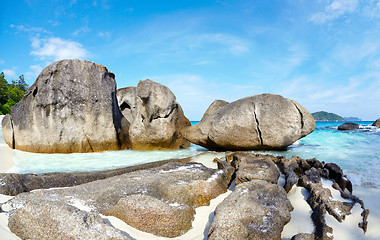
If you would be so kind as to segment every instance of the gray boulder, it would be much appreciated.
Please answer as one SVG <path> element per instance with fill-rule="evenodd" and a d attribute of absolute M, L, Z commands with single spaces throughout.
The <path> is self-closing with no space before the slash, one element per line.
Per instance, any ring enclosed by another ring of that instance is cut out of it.
<path fill-rule="evenodd" d="M 190 143 L 183 137 L 182 130 L 191 125 L 190 121 L 185 117 L 182 108 L 176 101 L 175 95 L 165 86 L 148 79 L 139 82 L 136 88 L 132 87 L 124 88 L 118 90 L 118 103 L 121 110 L 125 117 L 130 122 L 129 137 L 131 144 L 133 150 L 158 150 L 177 149 L 189 147 Z"/>
<path fill-rule="evenodd" d="M 213 113 L 217 111 L 220 108 L 228 104 L 229 104 L 229 103 L 223 100 L 215 100 L 208 108 L 204 114 L 201 120 L 202 121 L 203 121 L 209 116 Z"/>
<path fill-rule="evenodd" d="M 270 155 L 266 155 L 247 153 L 234 153 L 233 158 L 232 165 L 237 169 L 235 182 L 237 186 L 238 184 L 256 179 L 257 180 L 262 180 L 267 181 L 274 184 L 277 184 L 280 173 L 277 167 L 273 161 L 274 157 Z"/>
<path fill-rule="evenodd" d="M 254 180 L 239 184 L 236 188 L 223 202 L 219 204 L 214 212 L 215 216 L 208 233 L 208 240 L 241 239 L 281 239 L 281 233 L 284 225 L 289 222 L 291 217 L 290 212 L 294 209 L 287 197 L 286 191 L 281 187 L 262 180 Z"/>
<path fill-rule="evenodd" d="M 129 147 L 128 138 L 123 135 L 128 134 L 128 124 L 118 108 L 116 96 L 116 84 L 113 73 L 108 71 L 106 67 L 84 60 L 73 59 L 75 60 L 61 60 L 50 65 L 42 71 L 35 82 L 28 90 L 22 100 L 13 107 L 10 114 L 5 117 L 2 122 L 2 130 L 5 141 L 11 148 L 30 152 L 51 153 L 92 152 L 111 150 L 117 150 Z"/>
<path fill-rule="evenodd" d="M 283 97 L 279 95 L 269 94 L 261 94 L 247 97 L 225 105 L 219 108 L 197 124 L 186 129 L 185 133 L 185 137 L 193 143 L 210 149 L 223 150 L 241 150 L 264 149 L 283 149 L 292 144 L 299 139 L 307 135 L 313 131 L 315 127 L 315 121 L 311 114 L 297 102 Z"/>
<path fill-rule="evenodd" d="M 161 236 L 172 237 L 181 235 L 189 230 L 194 217 L 195 207 L 209 205 L 210 200 L 227 191 L 227 188 L 233 174 L 233 167 L 226 165 L 224 169 L 210 169 L 198 163 L 181 163 L 173 162 L 160 167 L 132 172 L 72 187 L 60 189 L 39 190 L 20 194 L 9 201 L 1 205 L 1 211 L 11 214 L 22 209 L 29 212 L 24 206 L 28 203 L 41 201 L 58 202 L 69 205 L 75 205 L 76 203 L 103 214 L 119 217 L 132 227 Z M 47 221 L 52 217 L 48 215 L 39 217 L 46 219 L 40 221 Z M 46 226 L 44 231 L 54 231 L 50 227 Z"/>
<path fill-rule="evenodd" d="M 53 201 L 46 201 L 34 200 L 27 203 L 21 208 L 16 210 L 9 219 L 8 227 L 15 234 L 22 239 L 39 239 L 43 240 L 60 239 L 94 239 L 98 240 L 119 239 L 129 239 L 119 230 L 108 224 L 100 217 L 98 213 L 82 211 L 75 207 L 67 204 Z"/>
<path fill-rule="evenodd" d="M 371 125 L 379 128 L 380 128 L 380 118 L 379 118 Z"/>
<path fill-rule="evenodd" d="M 348 122 L 345 123 L 338 126 L 338 130 L 352 130 L 359 129 L 359 124 Z"/>

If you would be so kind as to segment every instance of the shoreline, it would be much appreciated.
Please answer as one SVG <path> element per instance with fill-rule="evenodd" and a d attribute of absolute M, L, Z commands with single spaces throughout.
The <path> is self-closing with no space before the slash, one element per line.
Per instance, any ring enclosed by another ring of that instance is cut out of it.
<path fill-rule="evenodd" d="M 342 239 L 353 240 L 357 239 L 374 240 L 380 238 L 380 232 L 376 229 L 380 224 L 380 205 L 377 199 L 380 199 L 380 189 L 364 187 L 355 185 L 353 188 L 353 193 L 364 201 L 366 208 L 370 210 L 367 233 L 363 235 L 363 232 L 357 225 L 360 221 L 361 208 L 357 203 L 352 210 L 352 213 L 341 223 L 327 213 L 326 218 L 326 223 L 334 229 L 333 235 L 335 239 Z M 166 238 L 143 232 L 129 226 L 120 220 L 114 217 L 102 216 L 104 220 L 122 231 L 133 239 L 169 240 L 167 239 L 188 240 L 207 239 L 207 230 L 213 217 L 213 212 L 218 204 L 232 192 L 234 186 L 230 186 L 227 192 L 211 200 L 210 206 L 196 208 L 195 220 L 193 222 L 193 228 L 183 235 L 176 238 Z M 311 209 L 306 201 L 308 194 L 307 190 L 301 187 L 295 186 L 289 191 L 288 197 L 295 209 L 290 213 L 292 217 L 289 223 L 285 225 L 282 234 L 282 240 L 288 240 L 297 233 L 311 233 L 313 230 L 313 225 L 310 217 Z M 192 159 L 188 158 L 181 161 L 199 162 L 211 167 L 216 168 L 216 164 L 213 160 L 217 153 L 208 152 L 196 156 Z M 0 236 L 4 236 L 11 240 L 19 238 L 11 232 L 7 226 L 8 217 L 4 213 L 0 213 Z M 339 192 L 331 187 L 331 181 L 322 180 L 323 186 L 329 189 L 332 193 L 333 199 L 344 201 L 349 201 L 341 198 Z M 131 169 L 145 169 L 176 160 L 168 160 L 155 163 L 143 164 L 127 168 Z M 9 196 L 0 194 L 0 202 L 8 201 L 13 196 Z M 84 206 L 75 204 L 74 206 L 85 211 L 90 210 Z M 279 185 L 283 184 L 283 174 L 279 180 Z"/>

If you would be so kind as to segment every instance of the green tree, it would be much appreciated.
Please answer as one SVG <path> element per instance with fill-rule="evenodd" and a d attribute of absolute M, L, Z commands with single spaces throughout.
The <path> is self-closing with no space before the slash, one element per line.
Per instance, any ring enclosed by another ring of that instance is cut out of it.
<path fill-rule="evenodd" d="M 16 81 L 12 81 L 12 84 L 8 84 L 4 76 L 4 75 L 3 71 L 0 75 L 0 114 L 9 114 L 12 106 L 14 105 L 22 99 L 25 93 L 25 92 L 28 88 L 28 86 L 25 81 L 23 75 L 20 76 Z"/>
<path fill-rule="evenodd" d="M 1 72 L 0 77 L 0 105 L 5 104 L 7 102 L 7 98 L 8 84 L 6 80 L 5 79 L 4 74 L 5 73 Z"/>

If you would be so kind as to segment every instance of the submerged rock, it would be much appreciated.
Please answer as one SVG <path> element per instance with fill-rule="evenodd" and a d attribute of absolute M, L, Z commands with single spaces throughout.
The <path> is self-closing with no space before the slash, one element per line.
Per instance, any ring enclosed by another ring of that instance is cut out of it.
<path fill-rule="evenodd" d="M 136 88 L 132 87 L 119 89 L 117 94 L 119 107 L 130 124 L 129 133 L 132 149 L 137 150 L 156 150 L 177 149 L 189 147 L 190 143 L 183 137 L 182 130 L 191 125 L 189 120 L 185 117 L 182 108 L 176 101 L 175 95 L 165 86 L 148 79 L 139 82 Z"/>
<path fill-rule="evenodd" d="M 380 118 L 379 118 L 371 125 L 379 128 L 380 128 Z"/>
<path fill-rule="evenodd" d="M 345 123 L 338 126 L 338 130 L 352 130 L 359 129 L 359 124 L 348 122 Z"/>
<path fill-rule="evenodd" d="M 178 163 L 174 162 L 155 168 L 137 171 L 72 187 L 61 189 L 40 190 L 27 193 L 21 193 L 9 201 L 1 205 L 1 210 L 10 214 L 20 211 L 32 213 L 30 209 L 25 207 L 28 202 L 58 202 L 64 205 L 80 205 L 106 215 L 119 217 L 132 227 L 161 236 L 172 237 L 181 235 L 189 230 L 194 217 L 194 208 L 210 204 L 210 200 L 227 191 L 233 172 L 233 167 L 227 166 L 223 169 L 210 169 L 196 163 Z M 47 221 L 53 217 L 49 214 L 40 216 L 42 221 Z M 44 231 L 54 231 L 50 225 L 43 225 Z"/>
<path fill-rule="evenodd" d="M 210 149 L 223 150 L 240 150 L 263 149 L 283 149 L 292 144 L 299 139 L 307 135 L 313 131 L 315 127 L 314 119 L 309 112 L 294 100 L 290 100 L 279 95 L 269 94 L 262 94 L 244 98 L 220 107 L 216 110 L 207 110 L 212 113 L 201 120 L 199 123 L 186 129 L 185 133 L 185 137 L 193 143 Z M 214 108 L 213 105 L 209 108 Z"/>
<path fill-rule="evenodd" d="M 104 66 L 83 60 L 73 59 L 75 60 L 61 60 L 50 65 L 42 71 L 35 82 L 28 90 L 22 100 L 13 107 L 10 114 L 5 117 L 2 122 L 3 134 L 5 141 L 11 148 L 30 152 L 51 153 L 92 152 L 111 150 L 117 150 L 130 147 L 124 136 L 128 127 L 128 123 L 122 115 L 117 105 L 116 92 L 116 84 L 113 73 L 108 71 Z"/>

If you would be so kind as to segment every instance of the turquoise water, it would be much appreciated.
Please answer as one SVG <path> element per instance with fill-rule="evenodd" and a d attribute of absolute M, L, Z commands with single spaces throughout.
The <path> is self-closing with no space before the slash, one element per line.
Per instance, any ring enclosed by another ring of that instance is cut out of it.
<path fill-rule="evenodd" d="M 332 162 L 339 164 L 354 184 L 369 187 L 380 188 L 379 182 L 380 178 L 380 128 L 371 127 L 372 122 L 356 122 L 360 125 L 360 129 L 349 131 L 338 131 L 337 128 L 343 122 L 317 122 L 315 131 L 306 137 L 301 139 L 291 146 L 285 151 L 253 151 L 256 153 L 266 153 L 276 155 L 284 155 L 290 158 L 293 155 L 297 155 L 303 158 L 316 158 L 321 161 Z M 10 149 L 5 143 L 1 134 L 0 137 L 0 164 L 11 163 L 12 167 L 6 168 L 2 167 L 2 171 L 21 173 L 39 173 L 63 171 L 64 172 L 95 171 L 118 168 L 166 159 L 182 158 L 196 155 L 207 150 L 201 147 L 194 145 L 187 149 L 172 151 L 154 151 L 146 152 L 127 150 L 96 153 L 50 154 L 45 154 L 29 153 Z M 192 122 L 193 125 L 198 122 Z"/>

